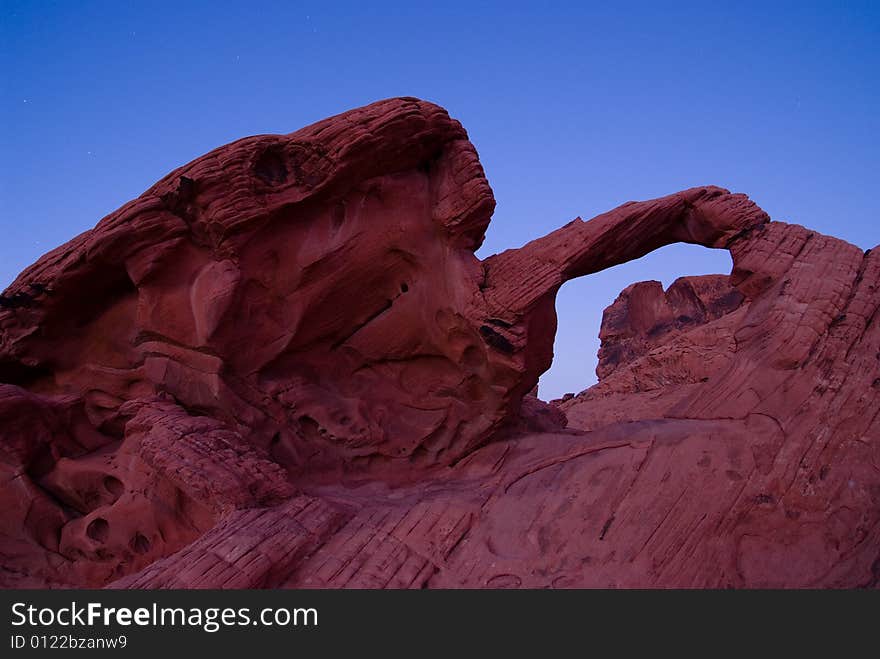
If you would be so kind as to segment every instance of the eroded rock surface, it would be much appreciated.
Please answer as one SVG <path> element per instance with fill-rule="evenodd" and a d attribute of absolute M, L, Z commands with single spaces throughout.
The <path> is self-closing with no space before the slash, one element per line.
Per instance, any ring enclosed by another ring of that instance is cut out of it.
<path fill-rule="evenodd" d="M 287 135 L 255 136 L 226 145 L 171 173 L 145 193 L 27 269 L 0 298 L 0 553 L 0 583 L 9 586 L 219 587 L 876 586 L 880 577 L 880 334 L 876 322 L 880 256 L 797 226 L 774 222 L 746 196 L 707 186 L 620 207 L 584 223 L 579 218 L 545 237 L 481 261 L 475 256 L 495 205 L 492 193 L 464 129 L 438 106 L 404 97 L 375 103 Z M 533 387 L 552 361 L 556 291 L 564 283 L 680 241 L 731 250 L 732 275 L 680 279 L 666 292 L 654 281 L 631 286 L 605 312 L 598 385 L 556 407 L 537 400 Z"/>

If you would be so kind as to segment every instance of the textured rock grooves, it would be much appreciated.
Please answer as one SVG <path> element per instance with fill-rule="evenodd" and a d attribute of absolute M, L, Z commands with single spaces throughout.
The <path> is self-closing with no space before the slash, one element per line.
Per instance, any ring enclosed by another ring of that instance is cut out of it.
<path fill-rule="evenodd" d="M 578 219 L 539 240 L 480 261 L 475 255 L 495 206 L 492 193 L 463 127 L 436 105 L 405 97 L 375 103 L 292 133 L 243 138 L 183 166 L 83 234 L 26 269 L 0 299 L 0 584 L 9 587 L 606 587 L 876 587 L 880 581 L 880 332 L 876 322 L 880 255 L 769 217 L 745 196 L 710 186 L 622 206 L 585 223 Z M 633 285 L 605 312 L 597 386 L 549 406 L 535 398 L 534 385 L 552 361 L 556 292 L 563 283 L 681 241 L 730 250 L 735 265 L 730 276 L 682 278 L 666 291 L 654 281 Z"/>

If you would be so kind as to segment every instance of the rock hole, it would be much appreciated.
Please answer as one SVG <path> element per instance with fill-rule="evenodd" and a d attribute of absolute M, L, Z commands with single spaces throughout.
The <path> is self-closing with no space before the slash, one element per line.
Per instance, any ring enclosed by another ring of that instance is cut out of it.
<path fill-rule="evenodd" d="M 283 147 L 280 145 L 271 145 L 258 157 L 254 165 L 254 172 L 256 176 L 266 183 L 272 185 L 278 185 L 287 181 L 288 176 L 288 172 L 284 156 Z"/>
<path fill-rule="evenodd" d="M 146 554 L 151 548 L 151 544 L 148 538 L 139 533 L 136 533 L 129 543 L 132 551 L 138 554 Z"/>
<path fill-rule="evenodd" d="M 508 339 L 498 332 L 487 325 L 482 325 L 479 329 L 480 334 L 488 345 L 505 354 L 512 354 L 515 350 L 514 346 Z"/>
<path fill-rule="evenodd" d="M 124 490 L 124 485 L 118 478 L 108 475 L 103 480 L 103 485 L 106 491 L 110 493 L 114 497 L 114 501 L 120 497 Z"/>
<path fill-rule="evenodd" d="M 304 415 L 298 418 L 300 429 L 300 433 L 305 439 L 312 440 L 320 439 L 321 433 L 321 429 L 318 423 L 312 418 L 306 415 Z"/>
<path fill-rule="evenodd" d="M 90 522 L 86 530 L 87 536 L 94 541 L 102 543 L 106 541 L 109 535 L 109 523 L 104 518 L 96 518 Z"/>

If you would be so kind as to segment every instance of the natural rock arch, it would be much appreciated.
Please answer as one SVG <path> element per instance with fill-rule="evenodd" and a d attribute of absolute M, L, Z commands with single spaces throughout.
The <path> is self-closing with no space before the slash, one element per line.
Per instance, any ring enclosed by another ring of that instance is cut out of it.
<path fill-rule="evenodd" d="M 499 581 L 481 547 L 506 547 L 506 582 L 537 586 L 535 566 L 557 575 L 550 584 L 764 584 L 775 578 L 754 559 L 758 550 L 785 564 L 792 546 L 809 553 L 809 583 L 852 583 L 869 578 L 866 539 L 876 536 L 876 418 L 877 282 L 878 258 L 800 227 L 774 222 L 746 196 L 709 186 L 619 207 L 587 222 L 577 220 L 518 249 L 479 260 L 475 255 L 495 205 L 491 191 L 464 129 L 436 105 L 406 97 L 374 103 L 287 135 L 255 136 L 226 145 L 172 172 L 144 194 L 27 269 L 3 295 L 19 303 L 0 308 L 0 364 L 15 380 L 0 386 L 4 521 L 5 582 L 99 584 L 146 569 L 122 584 L 206 585 L 204 573 L 175 569 L 180 562 L 202 566 L 238 534 L 259 538 L 267 559 L 210 573 L 225 585 L 339 584 L 304 557 L 342 552 L 346 535 L 379 524 L 375 532 L 411 559 L 406 578 L 389 574 L 387 584 L 487 585 Z M 724 370 L 643 416 L 631 404 L 623 417 L 598 419 L 592 432 L 510 437 L 530 427 L 520 403 L 550 364 L 555 326 L 554 297 L 561 284 L 678 241 L 729 249 L 735 264 L 730 280 L 744 300 L 736 315 L 725 314 L 734 352 Z M 648 544 L 641 532 L 672 513 L 698 527 L 711 518 L 721 531 L 696 536 L 701 563 L 691 566 L 678 551 L 664 554 L 662 567 L 623 549 Z M 520 525 L 533 511 L 531 498 L 557 511 L 545 524 L 548 539 L 578 531 L 576 554 L 603 556 L 599 571 L 571 569 L 563 543 L 522 546 Z M 817 504 L 846 518 L 834 539 L 823 539 L 797 521 Z M 823 475 L 817 503 L 797 498 L 792 489 L 814 469 Z M 402 539 L 374 515 L 392 525 L 406 518 L 433 519 L 431 528 Z M 714 493 L 709 511 L 677 491 L 683 481 Z M 600 488 L 586 485 L 604 469 L 620 476 Z M 589 520 L 561 504 L 566 496 L 589 509 Z M 643 465 L 647 459 L 678 475 L 664 479 Z M 757 496 L 785 507 L 753 510 Z M 458 543 L 468 533 L 487 541 L 467 548 Z M 828 414 L 841 420 L 830 435 L 821 426 Z M 785 529 L 787 541 L 776 543 L 766 529 Z M 402 492 L 392 503 L 383 492 L 390 485 Z M 781 570 L 785 583 L 795 583 L 799 573 Z M 80 308 L 84 289 L 98 301 Z M 638 513 L 650 491 L 658 502 Z M 713 460 L 730 468 L 705 471 Z M 859 542 L 843 539 L 858 528 Z"/>

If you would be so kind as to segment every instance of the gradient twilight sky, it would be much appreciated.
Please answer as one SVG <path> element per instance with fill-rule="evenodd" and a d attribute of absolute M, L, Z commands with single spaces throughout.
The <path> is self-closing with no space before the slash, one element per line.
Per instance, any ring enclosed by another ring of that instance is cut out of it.
<path fill-rule="evenodd" d="M 2 0 L 0 22 L 2 160 L 0 171 L 0 289 L 45 252 L 86 229 L 176 167 L 220 145 L 249 134 L 290 132 L 324 117 L 386 97 L 412 94 L 441 104 L 463 123 L 477 148 L 499 204 L 480 257 L 538 238 L 579 215 L 586 219 L 629 200 L 651 198 L 705 183 L 747 193 L 775 219 L 802 224 L 870 249 L 880 241 L 877 207 L 880 173 L 880 2 L 779 3 L 443 2 L 419 9 L 418 3 L 308 2 L 30 2 Z M 729 254 L 693 246 L 670 246 L 637 261 L 564 285 L 558 300 L 559 324 L 554 365 L 540 382 L 543 399 L 578 391 L 594 382 L 601 312 L 628 283 L 655 278 L 668 286 L 677 276 L 730 271 Z"/>

